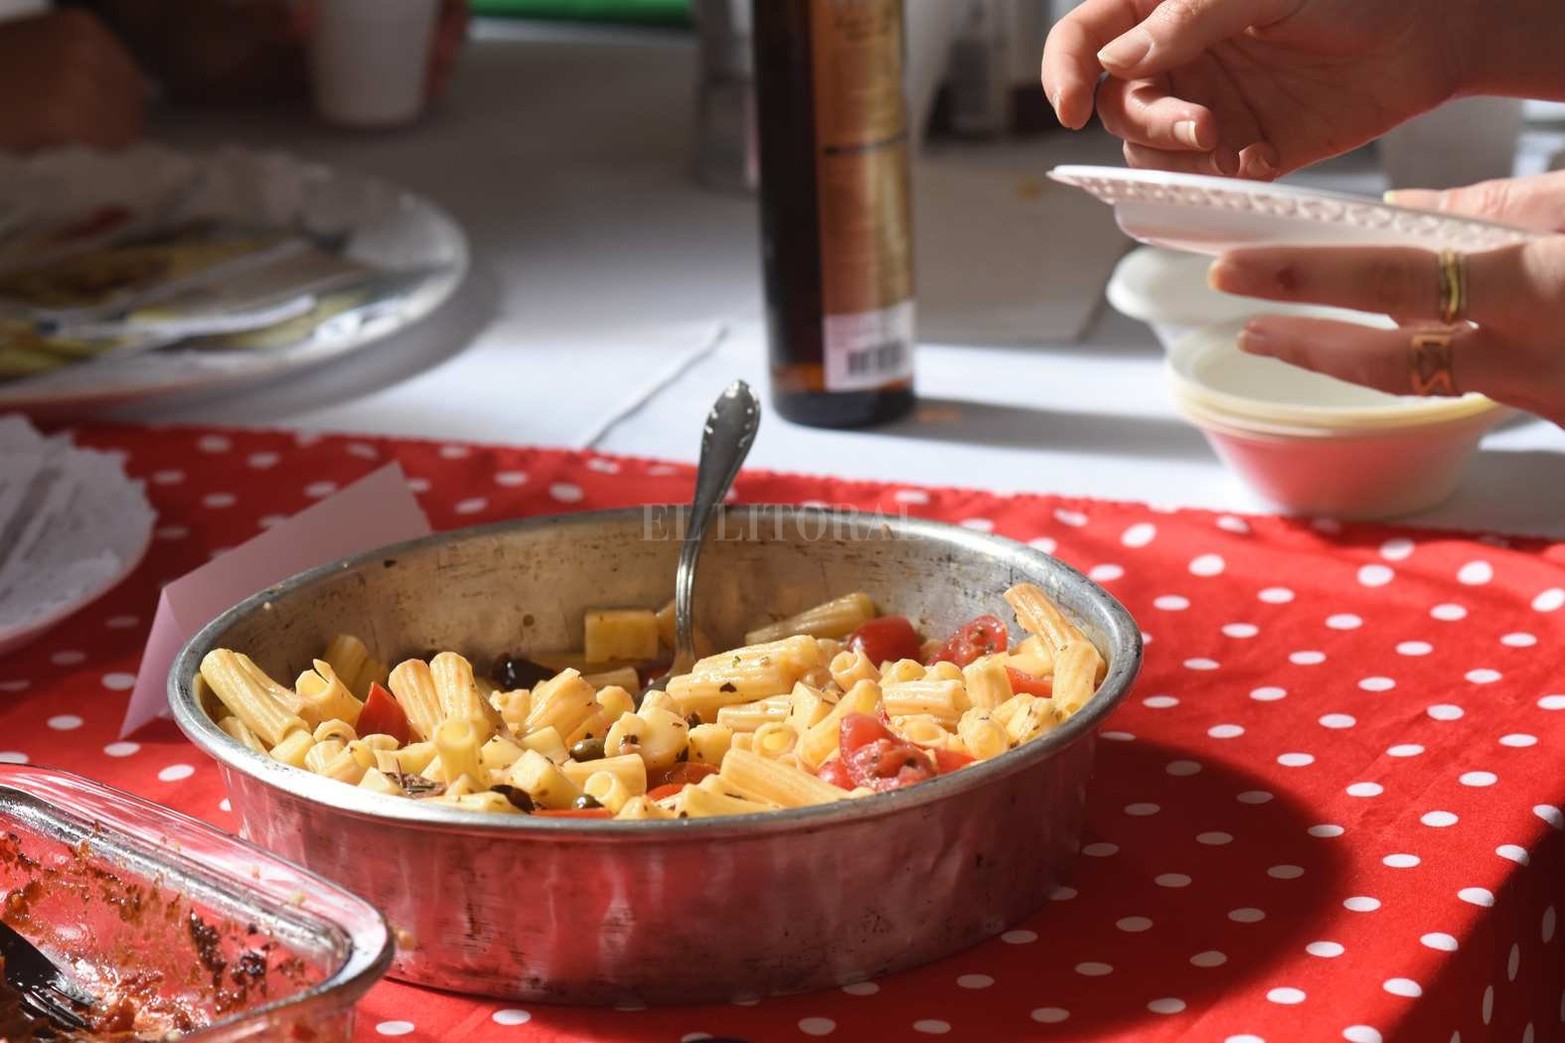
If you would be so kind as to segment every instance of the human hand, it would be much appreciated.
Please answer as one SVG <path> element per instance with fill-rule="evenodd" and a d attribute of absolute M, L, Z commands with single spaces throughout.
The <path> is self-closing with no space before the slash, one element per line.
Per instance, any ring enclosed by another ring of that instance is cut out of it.
<path fill-rule="evenodd" d="M 1450 327 L 1436 326 L 1443 279 L 1441 261 L 1436 253 L 1410 248 L 1264 248 L 1233 251 L 1216 260 L 1209 275 L 1213 287 L 1224 292 L 1279 301 L 1318 303 L 1390 315 L 1404 326 L 1388 331 L 1306 318 L 1266 316 L 1249 320 L 1239 338 L 1240 349 L 1394 394 L 1416 393 L 1421 372 L 1412 350 L 1414 336 L 1432 327 L 1438 334 L 1449 333 L 1449 372 L 1457 392 L 1477 391 L 1565 426 L 1565 235 L 1552 234 L 1521 245 L 1466 255 L 1463 320 Z M 1395 203 L 1500 221 L 1554 234 L 1565 228 L 1565 171 L 1533 177 L 1495 181 L 1445 192 L 1405 191 L 1394 194 Z"/>
<path fill-rule="evenodd" d="M 0 150 L 23 152 L 73 144 L 109 149 L 125 147 L 139 138 L 143 128 L 148 90 L 139 67 L 117 40 L 94 16 L 75 10 L 63 10 L 56 13 L 0 24 L 0 119 Z"/>
<path fill-rule="evenodd" d="M 1129 166 L 1267 179 L 1368 142 L 1393 126 L 1446 100 L 1463 87 L 1467 5 L 1396 0 L 1087 0 L 1051 30 L 1042 59 L 1042 83 L 1063 125 L 1079 130 L 1091 118 L 1100 72 L 1111 74 L 1097 89 L 1096 107 L 1106 128 L 1124 141 Z"/>

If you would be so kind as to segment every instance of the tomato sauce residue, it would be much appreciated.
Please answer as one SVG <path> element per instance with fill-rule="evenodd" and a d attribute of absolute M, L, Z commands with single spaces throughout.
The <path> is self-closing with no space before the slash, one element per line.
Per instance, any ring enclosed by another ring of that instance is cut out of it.
<path fill-rule="evenodd" d="M 0 919 L 44 950 L 102 1002 L 86 1016 L 91 1029 L 71 1034 L 35 1021 L 20 1006 L 20 996 L 6 981 L 0 952 L 0 1042 L 25 1043 L 40 1040 L 77 1043 L 157 1041 L 205 1027 L 225 1017 L 306 990 L 318 983 L 322 974 L 253 925 L 205 915 L 184 896 L 154 882 L 122 879 L 96 859 L 89 843 L 79 844 L 64 857 L 43 862 L 24 851 L 20 836 L 0 832 Z M 92 936 L 116 921 L 123 926 L 111 946 Z"/>

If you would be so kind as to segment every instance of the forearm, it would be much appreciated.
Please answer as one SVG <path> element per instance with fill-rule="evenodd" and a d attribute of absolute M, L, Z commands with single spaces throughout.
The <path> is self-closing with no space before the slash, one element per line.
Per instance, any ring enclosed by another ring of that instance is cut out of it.
<path fill-rule="evenodd" d="M 1463 68 L 1461 95 L 1486 95 L 1565 100 L 1565 5 L 1559 0 L 1453 0 L 1458 8 L 1455 58 Z"/>

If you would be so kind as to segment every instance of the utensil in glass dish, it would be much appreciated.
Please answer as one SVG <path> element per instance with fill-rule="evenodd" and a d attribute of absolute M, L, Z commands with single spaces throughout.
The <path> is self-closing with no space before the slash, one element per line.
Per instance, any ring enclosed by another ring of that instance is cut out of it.
<path fill-rule="evenodd" d="M 1142 635 L 1128 613 L 1108 593 L 1065 564 L 1023 544 L 953 526 L 910 518 L 770 506 L 726 509 L 723 538 L 706 547 L 695 607 L 716 648 L 738 647 L 748 627 L 818 605 L 846 591 L 866 591 L 883 612 L 907 615 L 924 634 L 946 634 L 996 607 L 1005 588 L 1034 582 L 1076 622 L 1109 664 L 1098 693 L 1070 721 L 1010 752 L 892 793 L 759 814 L 667 821 L 500 816 L 375 793 L 290 767 L 237 743 L 216 725 L 197 682 L 199 663 L 214 648 L 242 649 L 272 676 L 296 676 L 338 632 L 372 636 L 376 657 L 391 661 L 446 647 L 483 663 L 510 652 L 571 647 L 587 612 L 607 604 L 663 604 L 680 547 L 642 508 L 526 519 L 429 537 L 322 566 L 259 593 L 214 620 L 182 649 L 169 678 L 175 720 L 196 745 L 215 758 L 249 839 L 351 887 L 383 910 L 399 932 L 395 977 L 452 991 L 545 1002 L 597 1004 L 723 1001 L 848 984 L 939 958 L 996 934 L 1043 905 L 1076 854 L 1098 732 L 1139 672 Z"/>
<path fill-rule="evenodd" d="M 17 993 L 24 1013 L 56 1029 L 79 1031 L 88 1028 L 88 1022 L 82 1015 L 97 1006 L 96 998 L 22 935 L 0 920 L 0 989 L 8 986 Z"/>
<path fill-rule="evenodd" d="M 711 519 L 723 504 L 755 439 L 760 421 L 760 403 L 747 383 L 739 379 L 729 386 L 718 399 L 706 420 L 691 511 L 676 571 L 675 588 L 675 652 L 669 669 L 646 686 L 643 693 L 664 689 L 670 677 L 689 671 L 695 662 L 692 610 L 696 569 Z"/>

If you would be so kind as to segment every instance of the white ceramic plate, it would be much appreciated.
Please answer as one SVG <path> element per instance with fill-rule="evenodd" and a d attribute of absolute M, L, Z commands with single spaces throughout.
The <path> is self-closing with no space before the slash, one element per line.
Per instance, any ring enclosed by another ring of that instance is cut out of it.
<path fill-rule="evenodd" d="M 271 227 L 292 227 L 323 236 L 343 235 L 348 256 L 394 271 L 426 273 L 392 303 L 365 313 L 350 313 L 322 324 L 308 340 L 282 347 L 250 350 L 203 351 L 174 348 L 123 358 L 68 366 L 36 377 L 0 383 L 0 411 L 17 410 L 52 416 L 78 414 L 179 393 L 206 392 L 282 376 L 368 347 L 429 315 L 455 292 L 469 268 L 469 248 L 463 231 L 448 215 L 425 199 L 367 176 L 310 163 L 288 155 L 232 149 L 192 155 L 150 145 L 111 155 L 74 148 L 27 158 L 0 159 L 0 212 L 21 210 L 33 221 L 114 206 L 187 218 L 217 218 Z"/>
<path fill-rule="evenodd" d="M 1080 188 L 1114 207 L 1119 226 L 1129 236 L 1147 244 L 1212 255 L 1245 246 L 1410 246 L 1434 249 L 1487 250 L 1534 239 L 1537 233 L 1504 225 L 1392 206 L 1371 198 L 1281 184 L 1147 170 L 1069 165 L 1056 167 L 1048 175 L 1054 180 Z"/>

